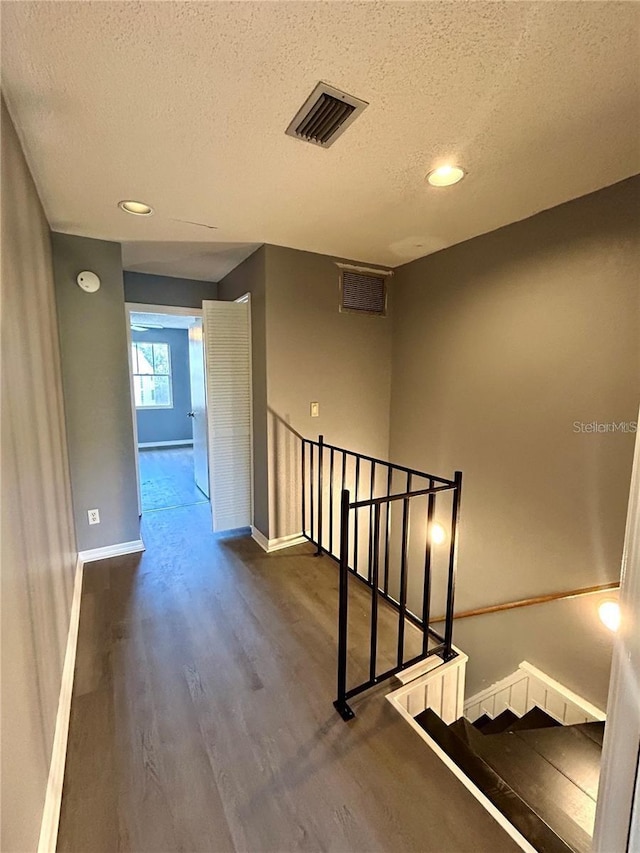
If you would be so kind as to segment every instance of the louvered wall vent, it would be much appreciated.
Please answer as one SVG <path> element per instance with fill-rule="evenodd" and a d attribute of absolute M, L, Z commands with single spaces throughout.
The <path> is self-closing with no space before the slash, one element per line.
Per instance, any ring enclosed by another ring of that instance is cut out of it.
<path fill-rule="evenodd" d="M 386 316 L 387 290 L 387 280 L 390 273 L 344 268 L 340 269 L 340 311 L 381 316 Z"/>
<path fill-rule="evenodd" d="M 320 82 L 314 89 L 294 118 L 286 131 L 287 135 L 327 148 L 335 141 L 368 105 L 366 102 L 347 94 L 324 83 Z"/>

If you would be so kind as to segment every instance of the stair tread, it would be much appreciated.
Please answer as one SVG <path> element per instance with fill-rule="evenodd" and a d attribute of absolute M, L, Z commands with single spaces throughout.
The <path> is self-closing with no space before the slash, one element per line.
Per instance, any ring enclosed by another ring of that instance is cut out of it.
<path fill-rule="evenodd" d="M 483 736 L 467 721 L 462 719 L 448 727 L 432 710 L 428 709 L 415 717 L 416 721 L 420 724 L 451 759 L 484 794 L 519 832 L 541 853 L 571 853 L 572 849 L 584 853 L 588 853 L 590 846 L 588 837 L 585 845 L 578 847 L 568 845 L 548 823 L 490 766 L 465 739 L 467 735 L 472 739 L 482 740 Z"/>
<path fill-rule="evenodd" d="M 575 784 L 595 802 L 597 798 L 601 756 L 601 747 L 575 726 L 562 726 L 555 728 L 537 729 L 518 732 L 514 733 Z"/>
<path fill-rule="evenodd" d="M 497 734 L 483 738 L 473 746 L 478 753 L 524 801 L 564 839 L 572 849 L 585 853 L 590 850 L 595 812 L 595 803 L 593 799 L 536 751 L 523 738 L 524 732 Z M 536 730 L 549 733 L 559 731 L 555 728 Z"/>
<path fill-rule="evenodd" d="M 532 729 L 537 729 L 557 727 L 561 725 L 545 712 L 536 706 L 534 707 L 508 727 L 505 731 L 516 731 Z"/>
<path fill-rule="evenodd" d="M 492 734 L 504 731 L 507 727 L 515 722 L 518 718 L 514 713 L 508 710 L 505 710 L 493 719 L 487 718 L 488 722 L 481 722 L 480 725 L 474 724 L 476 728 L 486 734 Z"/>
<path fill-rule="evenodd" d="M 596 721 L 582 724 L 576 724 L 571 727 L 580 731 L 601 747 L 602 747 L 605 728 L 605 721 Z"/>

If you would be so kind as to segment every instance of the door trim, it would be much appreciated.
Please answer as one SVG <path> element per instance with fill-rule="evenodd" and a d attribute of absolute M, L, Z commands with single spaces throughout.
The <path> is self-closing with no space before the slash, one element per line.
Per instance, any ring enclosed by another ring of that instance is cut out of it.
<path fill-rule="evenodd" d="M 136 483 L 138 506 L 138 516 L 142 517 L 141 493 L 139 463 L 139 449 L 137 419 L 133 381 L 133 368 L 131 356 L 132 343 L 131 332 L 131 313 L 165 314 L 171 316 L 184 316 L 198 318 L 202 318 L 202 308 L 190 308 L 181 306 L 155 305 L 141 303 L 125 302 L 125 319 L 127 343 L 127 357 L 129 369 L 129 379 L 133 429 L 132 433 L 134 450 Z"/>

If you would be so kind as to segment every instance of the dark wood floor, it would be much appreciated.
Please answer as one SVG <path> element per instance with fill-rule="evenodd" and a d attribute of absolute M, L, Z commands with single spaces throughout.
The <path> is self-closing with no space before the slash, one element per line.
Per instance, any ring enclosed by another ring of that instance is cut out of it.
<path fill-rule="evenodd" d="M 214 537 L 209 531 L 208 505 L 150 513 L 144 523 L 145 554 L 89 564 L 85 568 L 78 654 L 58 849 L 78 853 L 113 853 L 117 851 L 256 851 L 451 851 L 515 851 L 517 847 L 382 697 L 389 685 L 353 703 L 358 718 L 346 725 L 334 711 L 337 571 L 332 560 L 314 558 L 309 545 L 267 555 L 249 538 Z M 353 634 L 365 638 L 368 595 L 365 587 L 352 581 Z"/>
<path fill-rule="evenodd" d="M 206 501 L 206 497 L 195 485 L 193 459 L 193 449 L 189 447 L 140 449 L 139 454 L 139 465 L 142 512 L 189 505 Z"/>

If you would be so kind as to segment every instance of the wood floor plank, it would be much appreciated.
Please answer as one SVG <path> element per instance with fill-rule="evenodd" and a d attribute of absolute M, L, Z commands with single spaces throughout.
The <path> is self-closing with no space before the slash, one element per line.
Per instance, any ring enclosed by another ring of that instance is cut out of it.
<path fill-rule="evenodd" d="M 267 555 L 249 538 L 212 535 L 208 505 L 151 513 L 143 518 L 146 553 L 98 563 L 83 595 L 93 597 L 81 620 L 78 667 L 61 815 L 59 850 L 71 853 L 112 851 L 158 853 L 181 851 L 263 853 L 313 850 L 362 853 L 366 851 L 456 853 L 516 851 L 512 841 L 383 698 L 389 683 L 354 701 L 357 719 L 346 725 L 333 709 L 336 673 L 337 567 L 329 558 L 316 559 L 309 545 Z M 352 585 L 352 674 L 365 668 L 368 649 L 368 590 L 356 583 Z M 397 630 L 393 612 L 381 608 L 382 632 Z M 102 642 L 108 646 L 107 656 L 98 654 Z"/>

